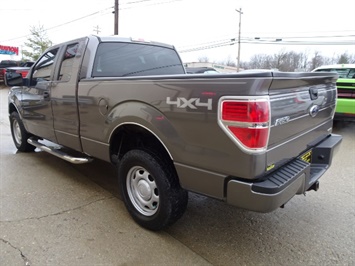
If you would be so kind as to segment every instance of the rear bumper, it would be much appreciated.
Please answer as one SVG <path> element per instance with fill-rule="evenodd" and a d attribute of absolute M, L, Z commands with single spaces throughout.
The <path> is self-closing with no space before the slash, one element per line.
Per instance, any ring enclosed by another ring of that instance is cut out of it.
<path fill-rule="evenodd" d="M 310 163 L 305 162 L 299 158 L 295 159 L 271 174 L 261 181 L 257 182 L 245 182 L 237 180 L 230 180 L 227 184 L 227 195 L 226 199 L 227 203 L 242 208 L 259 212 L 271 212 L 284 204 L 297 194 L 302 194 L 308 190 L 326 171 L 332 163 L 332 159 L 334 154 L 338 149 L 343 138 L 339 135 L 332 134 L 322 142 L 312 148 L 312 158 Z"/>

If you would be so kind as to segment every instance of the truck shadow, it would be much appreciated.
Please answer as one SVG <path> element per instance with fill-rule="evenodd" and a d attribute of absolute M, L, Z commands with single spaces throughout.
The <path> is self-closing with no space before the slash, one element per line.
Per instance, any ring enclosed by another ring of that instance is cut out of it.
<path fill-rule="evenodd" d="M 115 166 L 111 164 L 101 160 L 96 159 L 91 163 L 79 165 L 70 165 L 82 174 L 88 178 L 92 181 L 111 193 L 113 195 L 118 198 L 122 200 L 119 190 L 118 179 L 117 174 L 117 170 Z"/>
<path fill-rule="evenodd" d="M 334 121 L 333 124 L 333 132 L 337 134 L 349 132 L 355 132 L 355 121 Z"/>
<path fill-rule="evenodd" d="M 315 199 L 300 196 L 293 198 L 291 202 L 287 204 L 285 209 L 279 209 L 271 213 L 264 214 L 251 212 L 230 206 L 223 202 L 193 193 L 189 193 L 189 202 L 187 210 L 181 219 L 176 223 L 162 232 L 156 232 L 163 236 L 167 233 L 215 265 L 232 265 L 238 262 L 248 263 L 248 261 L 261 265 L 272 261 L 269 257 L 271 252 L 275 256 L 281 258 L 278 263 L 287 264 L 287 259 L 297 260 L 297 252 L 303 249 L 303 241 L 311 243 L 314 236 L 322 233 L 309 233 L 315 228 L 304 229 L 309 221 L 305 217 L 309 217 L 309 213 L 314 211 L 316 205 L 314 201 L 307 207 L 307 200 L 311 201 Z M 118 184 L 118 180 L 115 167 L 103 161 L 96 160 L 92 163 L 84 165 L 74 165 L 76 169 L 88 178 L 121 200 Z M 312 215 L 312 223 L 320 225 L 322 219 Z M 257 257 L 252 250 L 258 253 Z M 295 254 L 294 250 L 298 250 Z"/>

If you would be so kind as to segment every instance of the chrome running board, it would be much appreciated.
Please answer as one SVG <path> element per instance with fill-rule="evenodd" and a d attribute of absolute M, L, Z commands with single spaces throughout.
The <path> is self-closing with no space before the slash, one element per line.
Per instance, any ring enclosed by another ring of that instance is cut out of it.
<path fill-rule="evenodd" d="M 27 142 L 30 144 L 38 148 L 43 151 L 51 154 L 64 160 L 74 164 L 82 164 L 91 162 L 93 159 L 90 157 L 75 157 L 68 154 L 61 150 L 56 147 L 51 147 L 41 143 L 33 137 L 32 137 L 27 140 Z"/>

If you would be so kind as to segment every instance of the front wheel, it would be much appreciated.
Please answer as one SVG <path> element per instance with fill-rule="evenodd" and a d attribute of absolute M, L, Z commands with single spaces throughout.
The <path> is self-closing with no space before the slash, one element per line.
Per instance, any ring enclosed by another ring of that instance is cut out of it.
<path fill-rule="evenodd" d="M 188 193 L 180 187 L 176 173 L 171 162 L 167 162 L 152 153 L 141 150 L 131 150 L 124 155 L 119 165 L 119 180 L 122 197 L 128 211 L 135 221 L 144 228 L 155 231 L 160 230 L 176 222 L 185 212 L 188 200 Z"/>
<path fill-rule="evenodd" d="M 10 116 L 10 122 L 12 137 L 15 145 L 18 150 L 22 152 L 27 152 L 34 151 L 36 147 L 32 145 L 27 142 L 27 139 L 32 136 L 32 135 L 27 132 L 18 113 L 16 112 L 12 112 Z"/>

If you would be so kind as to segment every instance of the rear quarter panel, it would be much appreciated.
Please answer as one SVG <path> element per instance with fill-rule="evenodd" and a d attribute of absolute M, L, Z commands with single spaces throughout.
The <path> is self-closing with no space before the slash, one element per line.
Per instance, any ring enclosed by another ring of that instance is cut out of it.
<path fill-rule="evenodd" d="M 177 163 L 227 175 L 236 175 L 247 178 L 254 176 L 255 172 L 262 173 L 265 168 L 266 159 L 264 154 L 253 156 L 244 153 L 231 141 L 218 125 L 217 120 L 217 105 L 220 97 L 237 95 L 241 96 L 254 95 L 266 95 L 272 79 L 271 77 L 255 77 L 251 75 L 219 75 L 212 77 L 193 75 L 189 76 L 174 77 L 128 78 L 82 80 L 79 84 L 78 96 L 81 125 L 82 142 L 84 151 L 91 153 L 98 149 L 105 153 L 107 149 L 112 131 L 123 123 L 134 123 L 146 128 L 155 133 L 167 148 L 173 159 Z M 206 106 L 196 106 L 196 101 L 190 99 L 200 99 L 200 103 L 206 103 L 211 100 L 211 110 Z M 107 104 L 107 111 L 100 109 Z M 109 160 L 107 151 L 104 159 Z M 91 99 L 85 101 L 81 99 Z"/>

